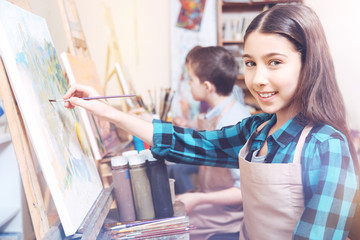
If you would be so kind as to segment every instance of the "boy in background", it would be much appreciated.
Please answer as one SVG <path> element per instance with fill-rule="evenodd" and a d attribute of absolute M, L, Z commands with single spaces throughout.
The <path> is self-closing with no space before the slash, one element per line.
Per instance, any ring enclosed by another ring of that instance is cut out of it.
<path fill-rule="evenodd" d="M 197 229 L 191 231 L 191 239 L 217 239 L 234 236 L 234 239 L 238 238 L 238 234 L 243 216 L 242 207 L 242 197 L 240 187 L 240 173 L 239 169 L 230 169 L 215 167 L 187 165 L 183 164 L 168 165 L 169 177 L 175 178 L 175 183 L 179 189 L 179 184 L 186 184 L 192 182 L 189 175 L 198 171 L 196 181 L 197 188 L 195 192 L 187 192 L 183 194 L 177 195 L 176 199 L 184 203 L 191 224 L 195 225 Z M 250 116 L 249 112 L 243 104 L 235 99 L 232 93 L 233 89 L 238 73 L 238 65 L 231 53 L 222 47 L 202 47 L 196 46 L 187 55 L 185 64 L 190 78 L 190 82 L 191 92 L 194 100 L 203 101 L 209 104 L 210 110 L 205 114 L 199 114 L 197 121 L 199 130 L 212 130 L 219 129 L 226 126 L 233 125 L 245 118 Z M 184 122 L 175 121 L 173 124 L 184 125 Z M 185 191 L 191 190 L 191 186 L 185 186 Z"/>

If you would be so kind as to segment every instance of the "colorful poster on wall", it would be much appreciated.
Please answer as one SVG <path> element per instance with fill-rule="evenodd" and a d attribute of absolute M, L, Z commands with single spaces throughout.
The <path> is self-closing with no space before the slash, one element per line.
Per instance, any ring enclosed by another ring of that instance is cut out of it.
<path fill-rule="evenodd" d="M 180 0 L 181 6 L 180 12 L 177 21 L 177 26 L 180 27 L 191 30 L 198 31 L 200 30 L 202 18 L 206 0 Z"/>
<path fill-rule="evenodd" d="M 30 140 L 53 198 L 58 213 L 66 235 L 74 234 L 82 222 L 102 190 L 102 183 L 88 142 L 77 111 L 64 108 L 63 103 L 50 103 L 48 99 L 57 99 L 62 98 L 68 88 L 66 80 L 59 61 L 45 20 L 5 1 L 0 0 L 0 52 L 18 105 Z"/>

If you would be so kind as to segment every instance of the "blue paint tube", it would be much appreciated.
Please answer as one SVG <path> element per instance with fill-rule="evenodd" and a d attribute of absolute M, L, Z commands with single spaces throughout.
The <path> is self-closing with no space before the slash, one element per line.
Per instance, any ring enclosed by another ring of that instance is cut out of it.
<path fill-rule="evenodd" d="M 139 153 L 140 151 L 145 149 L 144 142 L 140 139 L 135 136 L 133 136 L 133 142 L 135 150 L 137 150 Z"/>

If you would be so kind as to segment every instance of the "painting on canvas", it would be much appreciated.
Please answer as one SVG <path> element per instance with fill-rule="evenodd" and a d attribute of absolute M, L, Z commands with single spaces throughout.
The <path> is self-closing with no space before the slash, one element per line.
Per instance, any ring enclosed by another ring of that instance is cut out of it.
<path fill-rule="evenodd" d="M 89 144 L 86 139 L 86 135 L 80 122 L 77 111 L 64 108 L 63 103 L 50 103 L 49 99 L 62 98 L 68 87 L 64 74 L 62 70 L 45 20 L 33 14 L 15 6 L 3 0 L 0 0 L 0 52 L 16 99 L 30 140 L 50 190 L 66 235 L 71 235 L 76 231 L 102 190 L 102 185 Z"/>
<path fill-rule="evenodd" d="M 98 118 L 87 112 L 83 109 L 79 109 L 86 131 L 89 137 L 90 144 L 91 144 L 95 159 L 99 160 L 106 156 L 120 155 L 126 142 L 122 142 L 113 123 Z M 93 86 L 100 95 L 104 95 L 104 90 L 94 61 L 88 58 L 77 56 L 67 53 L 62 53 L 61 56 L 68 79 L 70 85 L 76 83 Z"/>

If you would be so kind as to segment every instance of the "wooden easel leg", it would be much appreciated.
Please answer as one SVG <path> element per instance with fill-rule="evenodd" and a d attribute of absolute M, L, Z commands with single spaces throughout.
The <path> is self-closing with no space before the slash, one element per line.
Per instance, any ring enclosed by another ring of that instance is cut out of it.
<path fill-rule="evenodd" d="M 98 171 L 100 174 L 104 189 L 105 188 L 111 187 L 110 186 L 110 182 L 109 182 L 107 174 L 105 174 L 109 171 L 104 170 L 107 168 L 106 164 L 108 163 L 104 163 L 100 160 L 95 162 L 97 163 L 96 164 Z"/>
<path fill-rule="evenodd" d="M 112 186 L 109 188 L 103 189 L 101 193 L 91 209 L 85 218 L 85 219 L 79 228 L 77 232 L 83 234 L 81 239 L 84 240 L 92 239 L 96 239 L 100 231 L 109 212 L 111 205 L 114 201 L 112 194 L 113 188 Z"/>
<path fill-rule="evenodd" d="M 0 67 L 0 95 L 2 99 L 9 127 L 16 156 L 28 205 L 34 228 L 35 234 L 37 239 L 42 239 L 45 234 L 49 229 L 49 224 L 45 209 L 40 186 L 37 177 L 33 162 L 29 143 L 27 137 L 23 121 L 13 93 L 11 89 L 4 65 L 1 58 Z"/>

